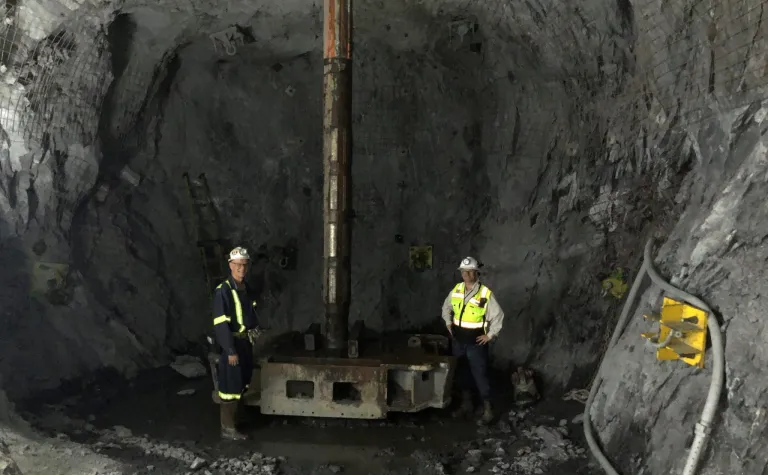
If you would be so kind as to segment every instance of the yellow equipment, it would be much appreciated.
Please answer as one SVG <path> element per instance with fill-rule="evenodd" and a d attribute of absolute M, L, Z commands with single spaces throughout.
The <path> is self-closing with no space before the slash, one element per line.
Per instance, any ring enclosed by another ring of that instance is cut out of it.
<path fill-rule="evenodd" d="M 433 266 L 433 247 L 430 245 L 425 245 L 421 246 L 411 246 L 409 249 L 409 266 L 411 270 L 420 271 L 431 270 Z"/>
<path fill-rule="evenodd" d="M 620 268 L 616 268 L 613 273 L 602 281 L 602 287 L 604 290 L 604 294 L 609 293 L 615 298 L 621 300 L 628 290 L 629 286 L 626 281 L 626 272 Z"/>
<path fill-rule="evenodd" d="M 708 313 L 700 309 L 679 301 L 664 296 L 660 315 L 643 315 L 648 319 L 659 323 L 659 331 L 641 334 L 658 348 L 656 354 L 657 360 L 681 360 L 687 364 L 700 368 L 704 368 L 704 360 L 707 337 L 707 329 Z"/>

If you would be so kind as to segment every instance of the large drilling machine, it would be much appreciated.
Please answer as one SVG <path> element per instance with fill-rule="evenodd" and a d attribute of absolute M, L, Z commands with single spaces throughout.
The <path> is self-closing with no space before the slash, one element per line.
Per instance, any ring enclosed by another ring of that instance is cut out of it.
<path fill-rule="evenodd" d="M 444 408 L 449 404 L 455 359 L 444 355 L 447 344 L 447 337 L 428 334 L 391 334 L 368 338 L 362 319 L 349 328 L 350 288 L 351 199 L 352 91 L 352 0 L 324 0 L 323 160 L 324 186 L 324 254 L 323 287 L 325 311 L 324 326 L 314 324 L 299 338 L 289 338 L 269 348 L 260 347 L 257 353 L 252 385 L 244 397 L 245 405 L 260 406 L 262 414 L 370 419 L 386 418 L 388 412 L 415 412 L 428 408 Z M 214 383 L 216 388 L 218 354 L 212 352 L 209 356 Z M 214 387 L 213 398 L 218 403 L 217 391 Z"/>

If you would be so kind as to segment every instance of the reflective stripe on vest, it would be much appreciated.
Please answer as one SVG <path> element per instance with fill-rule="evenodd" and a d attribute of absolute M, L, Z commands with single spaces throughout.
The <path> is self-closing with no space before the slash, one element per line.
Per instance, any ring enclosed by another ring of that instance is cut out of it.
<path fill-rule="evenodd" d="M 465 289 L 465 284 L 461 281 L 454 289 L 451 294 L 451 302 L 454 315 L 453 320 L 453 324 L 461 328 L 474 329 L 485 329 L 487 325 L 485 318 L 487 303 L 491 295 L 491 291 L 485 286 L 481 284 L 480 288 L 473 297 L 468 300 L 464 309 Z M 482 307 L 480 299 L 486 299 Z"/>
<path fill-rule="evenodd" d="M 232 287 L 228 280 L 218 286 L 217 290 L 225 284 L 230 287 L 233 300 L 235 304 L 236 322 L 238 325 L 238 330 L 232 333 L 238 334 L 245 332 L 246 328 L 244 324 L 242 306 L 238 295 L 236 289 L 232 288 Z M 214 318 L 214 326 L 223 323 L 228 323 L 232 320 L 228 315 L 222 315 Z M 252 305 L 256 306 L 255 301 Z"/>

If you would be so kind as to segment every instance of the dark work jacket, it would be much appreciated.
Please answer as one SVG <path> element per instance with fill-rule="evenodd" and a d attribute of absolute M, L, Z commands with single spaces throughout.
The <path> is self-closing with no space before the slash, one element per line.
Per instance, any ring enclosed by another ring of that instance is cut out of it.
<path fill-rule="evenodd" d="M 238 290 L 234 280 L 231 276 L 216 288 L 213 297 L 213 317 L 216 339 L 225 354 L 232 355 L 236 353 L 234 338 L 246 338 L 246 330 L 258 328 L 258 322 L 256 312 L 256 302 L 249 295 L 249 289 L 246 283 L 245 290 Z M 238 320 L 238 300 L 242 318 Z M 236 290 L 237 300 L 234 296 L 232 289 Z"/>

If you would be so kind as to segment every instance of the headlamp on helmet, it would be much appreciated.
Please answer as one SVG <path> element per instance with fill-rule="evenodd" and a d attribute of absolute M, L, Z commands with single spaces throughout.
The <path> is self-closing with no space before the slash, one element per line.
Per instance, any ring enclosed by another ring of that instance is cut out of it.
<path fill-rule="evenodd" d="M 250 257 L 246 248 L 240 247 L 235 247 L 229 254 L 228 262 L 239 259 L 250 260 Z"/>
<path fill-rule="evenodd" d="M 476 259 L 472 257 L 468 256 L 462 260 L 457 270 L 464 271 L 479 271 L 480 265 Z"/>

